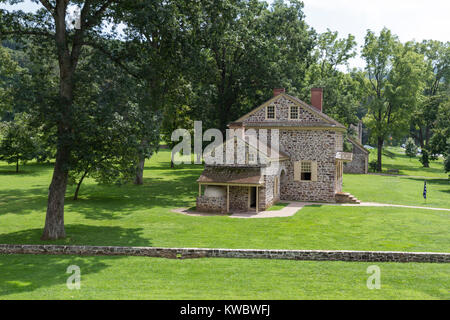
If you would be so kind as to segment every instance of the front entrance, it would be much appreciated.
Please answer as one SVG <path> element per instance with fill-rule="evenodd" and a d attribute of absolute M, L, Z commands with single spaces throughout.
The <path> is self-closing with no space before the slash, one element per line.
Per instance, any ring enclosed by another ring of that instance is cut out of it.
<path fill-rule="evenodd" d="M 250 187 L 250 208 L 256 208 L 256 187 Z"/>

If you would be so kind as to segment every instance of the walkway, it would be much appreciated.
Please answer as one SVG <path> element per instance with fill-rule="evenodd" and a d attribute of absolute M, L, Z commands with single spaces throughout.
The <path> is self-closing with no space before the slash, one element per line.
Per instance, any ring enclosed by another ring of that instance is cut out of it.
<path fill-rule="evenodd" d="M 305 206 L 317 205 L 340 206 L 370 207 L 397 207 L 415 209 L 420 209 L 440 211 L 450 211 L 450 209 L 444 208 L 423 207 L 417 206 L 412 206 L 391 204 L 387 204 L 371 202 L 361 202 L 361 204 L 347 204 L 325 203 L 297 202 L 287 201 L 285 202 L 290 204 L 278 211 L 262 211 L 257 214 L 254 212 L 250 212 L 234 213 L 228 216 L 234 218 L 268 218 L 289 217 L 294 215 Z M 195 211 L 191 211 L 187 208 L 172 209 L 173 213 L 174 212 L 192 216 L 223 216 L 223 214 L 211 213 L 204 213 Z"/>

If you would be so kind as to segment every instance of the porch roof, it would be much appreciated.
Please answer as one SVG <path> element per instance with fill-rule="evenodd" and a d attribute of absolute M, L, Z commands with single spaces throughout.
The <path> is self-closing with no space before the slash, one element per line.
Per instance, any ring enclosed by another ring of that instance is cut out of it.
<path fill-rule="evenodd" d="M 197 181 L 200 184 L 223 185 L 229 185 L 260 186 L 264 184 L 264 179 L 259 168 L 247 168 L 243 169 L 235 168 L 207 167 L 203 172 Z"/>

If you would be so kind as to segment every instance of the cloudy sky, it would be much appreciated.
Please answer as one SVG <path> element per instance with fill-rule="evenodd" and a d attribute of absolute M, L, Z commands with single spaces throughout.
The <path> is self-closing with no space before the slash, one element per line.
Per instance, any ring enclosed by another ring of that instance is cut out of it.
<path fill-rule="evenodd" d="M 328 28 L 339 33 L 343 37 L 350 33 L 356 36 L 359 47 L 363 44 L 365 34 L 367 29 L 378 32 L 385 26 L 391 30 L 394 34 L 398 35 L 401 41 L 432 39 L 443 41 L 450 41 L 450 0 L 303 0 L 307 23 L 319 32 L 324 32 Z M 39 6 L 27 0 L 25 4 L 19 5 L 22 10 L 33 10 Z M 358 58 L 351 61 L 351 66 L 362 67 L 364 63 Z"/>

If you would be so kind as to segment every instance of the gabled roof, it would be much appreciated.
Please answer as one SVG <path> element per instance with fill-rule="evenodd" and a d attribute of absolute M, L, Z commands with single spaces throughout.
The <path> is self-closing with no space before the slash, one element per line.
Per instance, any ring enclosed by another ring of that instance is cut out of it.
<path fill-rule="evenodd" d="M 266 142 L 260 139 L 254 138 L 246 140 L 239 137 L 235 136 L 235 142 L 239 141 L 243 142 L 244 146 L 255 151 L 258 155 L 258 159 L 262 159 L 265 161 L 260 161 L 260 163 L 264 163 L 272 161 L 287 160 L 290 156 L 284 152 L 280 150 L 276 150 L 270 145 Z M 216 149 L 223 148 L 224 153 L 226 150 L 226 144 L 231 140 L 226 140 L 220 145 L 215 148 L 215 152 L 220 152 Z M 234 165 L 238 166 L 238 164 L 224 164 L 224 166 L 234 166 Z"/>
<path fill-rule="evenodd" d="M 301 100 L 295 97 L 289 95 L 285 93 L 282 93 L 272 98 L 260 106 L 254 109 L 231 124 L 238 125 L 240 124 L 250 117 L 251 115 L 264 108 L 283 97 L 291 101 L 295 104 L 302 108 L 303 108 L 322 119 L 325 122 L 322 124 L 314 123 L 315 126 L 332 127 L 346 129 L 346 127 L 340 123 L 314 107 L 309 105 Z M 281 121 L 275 122 L 271 121 L 267 121 L 263 123 L 268 126 L 269 124 L 283 126 L 296 126 L 300 127 L 313 126 L 313 123 L 306 123 L 291 121 Z M 258 123 L 262 125 L 262 122 Z"/>
<path fill-rule="evenodd" d="M 198 179 L 197 182 L 201 184 L 214 184 L 245 185 L 264 185 L 264 179 L 259 169 L 255 169 L 247 168 L 244 170 L 237 168 L 216 168 L 206 167 Z"/>
<path fill-rule="evenodd" d="M 367 154 L 371 153 L 370 152 L 370 151 L 365 148 L 364 147 L 364 146 L 357 141 L 353 139 L 354 138 L 347 137 L 347 141 L 348 139 L 353 145 L 357 147 L 362 151 Z"/>

